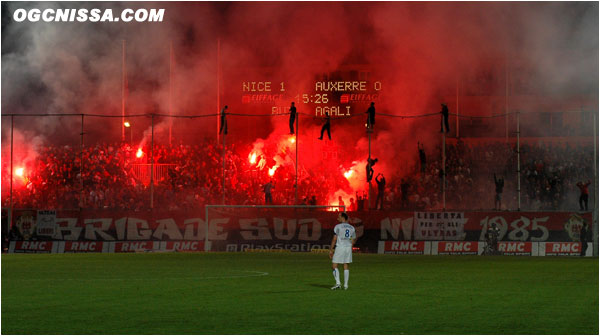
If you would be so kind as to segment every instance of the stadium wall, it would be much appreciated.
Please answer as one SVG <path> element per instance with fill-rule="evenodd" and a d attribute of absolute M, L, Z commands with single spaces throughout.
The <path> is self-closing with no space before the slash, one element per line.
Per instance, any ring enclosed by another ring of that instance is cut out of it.
<path fill-rule="evenodd" d="M 310 251 L 328 249 L 336 222 L 337 212 L 297 209 L 223 209 L 210 211 L 207 228 L 204 212 L 130 212 L 100 211 L 23 210 L 15 211 L 13 224 L 28 240 L 22 239 L 10 242 L 8 252 L 125 252 L 148 251 L 217 251 L 271 250 Z M 374 253 L 447 254 L 481 254 L 486 230 L 494 223 L 500 230 L 498 248 L 504 255 L 578 255 L 581 247 L 579 235 L 582 225 L 592 223 L 592 212 L 530 212 L 458 211 L 446 212 L 372 211 L 368 212 L 350 212 L 350 223 L 356 227 L 358 238 L 356 245 L 362 252 Z M 590 243 L 586 255 L 592 255 L 594 244 Z M 206 234 L 208 231 L 208 244 L 205 246 Z"/>
<path fill-rule="evenodd" d="M 379 241 L 378 248 L 378 253 L 383 254 L 400 254 L 423 255 L 480 255 L 484 252 L 485 242 L 477 241 Z M 581 251 L 581 242 L 516 242 L 504 241 L 497 244 L 499 255 L 524 256 L 579 256 Z M 593 256 L 593 248 L 590 242 L 584 256 Z"/>
<path fill-rule="evenodd" d="M 91 252 L 114 253 L 139 252 L 202 252 L 206 250 L 203 241 L 121 241 L 117 242 L 95 241 L 82 241 L 78 242 L 66 241 L 11 241 L 8 252 L 15 253 L 72 253 Z M 485 242 L 475 241 L 378 241 L 378 253 L 383 254 L 437 255 L 481 255 L 485 246 Z M 523 256 L 580 256 L 581 243 L 575 242 L 498 242 L 498 250 L 500 255 Z M 590 242 L 584 256 L 592 256 L 593 247 Z M 248 247 L 248 251 L 265 250 Z M 323 249 L 314 249 L 309 251 L 319 252 Z"/>

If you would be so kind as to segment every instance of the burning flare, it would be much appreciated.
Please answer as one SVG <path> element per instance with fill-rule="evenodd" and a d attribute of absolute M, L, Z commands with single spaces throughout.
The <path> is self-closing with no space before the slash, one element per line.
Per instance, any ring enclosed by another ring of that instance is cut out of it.
<path fill-rule="evenodd" d="M 18 168 L 15 170 L 15 174 L 20 177 L 23 177 L 24 173 L 24 168 Z"/>
<path fill-rule="evenodd" d="M 278 167 L 276 165 L 274 166 L 268 170 L 270 171 L 268 172 L 269 176 L 273 176 L 275 172 Z"/>
<path fill-rule="evenodd" d="M 348 179 L 353 175 L 353 170 L 351 170 L 353 169 L 349 170 L 345 172 L 344 171 L 344 176 L 347 180 Z"/>
<path fill-rule="evenodd" d="M 143 152 L 141 148 L 138 148 L 136 155 L 137 158 L 141 158 L 144 153 Z"/>
<path fill-rule="evenodd" d="M 252 152 L 249 156 L 249 161 L 251 164 L 255 164 L 256 162 L 256 158 L 257 156 L 255 152 Z"/>

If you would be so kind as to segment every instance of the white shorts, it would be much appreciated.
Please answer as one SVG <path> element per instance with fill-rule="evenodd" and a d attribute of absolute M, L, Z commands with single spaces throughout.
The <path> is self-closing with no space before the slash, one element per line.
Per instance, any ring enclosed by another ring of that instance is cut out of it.
<path fill-rule="evenodd" d="M 340 264 L 351 263 L 352 263 L 352 248 L 353 247 L 350 246 L 346 247 L 336 247 L 332 259 L 332 263 Z"/>

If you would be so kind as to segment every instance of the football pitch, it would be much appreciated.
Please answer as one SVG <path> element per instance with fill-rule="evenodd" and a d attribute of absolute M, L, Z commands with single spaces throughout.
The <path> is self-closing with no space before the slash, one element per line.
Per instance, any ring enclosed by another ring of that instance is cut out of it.
<path fill-rule="evenodd" d="M 355 254 L 351 265 L 349 289 L 332 291 L 333 279 L 327 254 L 311 253 L 137 253 L 133 254 L 92 254 L 2 255 L 1 334 L 598 334 L 598 278 L 599 266 L 597 258 L 553 257 L 415 256 Z"/>

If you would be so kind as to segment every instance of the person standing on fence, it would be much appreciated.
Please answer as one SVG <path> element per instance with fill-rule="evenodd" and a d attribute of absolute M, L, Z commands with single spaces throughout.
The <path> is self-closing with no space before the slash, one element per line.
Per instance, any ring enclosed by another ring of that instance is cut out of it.
<path fill-rule="evenodd" d="M 401 205 L 403 209 L 404 209 L 408 208 L 409 204 L 408 198 L 409 186 L 410 186 L 407 180 L 402 178 L 400 187 L 401 189 Z"/>
<path fill-rule="evenodd" d="M 579 203 L 580 207 L 580 211 L 587 211 L 588 209 L 588 202 L 589 194 L 588 187 L 591 183 L 592 182 L 588 180 L 585 184 L 583 182 L 579 182 L 576 184 L 578 188 L 579 186 L 580 192 Z M 584 210 L 584 206 L 585 204 L 585 208 Z"/>
<path fill-rule="evenodd" d="M 376 158 L 373 159 L 369 158 L 367 159 L 366 170 L 366 179 L 368 183 L 370 183 L 373 177 L 374 171 L 372 167 L 378 162 L 378 159 Z"/>
<path fill-rule="evenodd" d="M 585 256 L 588 247 L 587 236 L 588 236 L 587 223 L 584 222 L 580 230 L 580 235 L 581 249 L 580 256 Z"/>
<path fill-rule="evenodd" d="M 357 211 L 364 211 L 365 198 L 362 196 L 357 193 L 359 192 L 356 192 L 357 202 Z"/>
<path fill-rule="evenodd" d="M 426 169 L 426 155 L 424 150 L 424 146 L 418 142 L 418 149 L 420 164 L 420 169 L 421 173 L 424 173 Z"/>
<path fill-rule="evenodd" d="M 291 106 L 289 110 L 290 111 L 289 126 L 290 130 L 290 134 L 295 134 L 294 127 L 294 125 L 296 117 L 296 110 L 295 103 L 293 102 L 291 102 Z"/>
<path fill-rule="evenodd" d="M 274 185 L 272 180 L 271 179 L 268 183 L 263 186 L 263 190 L 265 194 L 265 205 L 273 204 L 272 191 L 274 189 Z"/>
<path fill-rule="evenodd" d="M 227 135 L 228 133 L 227 123 L 226 116 L 226 111 L 228 108 L 228 106 L 226 104 L 222 110 L 221 109 L 220 118 L 221 125 L 220 127 L 219 134 L 221 134 L 224 130 L 224 134 Z"/>
<path fill-rule="evenodd" d="M 355 198 L 350 198 L 350 202 L 349 209 L 350 212 L 357 211 L 357 205 L 354 199 Z"/>
<path fill-rule="evenodd" d="M 342 196 L 339 196 L 338 199 L 338 204 L 340 207 L 341 208 L 343 206 L 345 206 L 345 204 L 342 198 Z"/>
<path fill-rule="evenodd" d="M 373 129 L 375 122 L 375 112 L 374 101 L 373 103 L 372 101 L 370 106 L 365 113 L 368 114 L 367 119 L 367 129 Z"/>
<path fill-rule="evenodd" d="M 323 135 L 325 130 L 327 130 L 327 134 L 330 141 L 331 140 L 330 123 L 330 119 L 331 119 L 328 112 L 325 112 L 325 124 L 322 126 L 321 133 L 320 137 L 317 139 L 321 140 L 323 139 Z"/>
<path fill-rule="evenodd" d="M 378 192 L 375 207 L 375 209 L 378 209 L 378 205 L 380 210 L 383 210 L 384 206 L 384 195 L 386 182 L 385 178 L 383 174 L 379 173 L 376 177 L 375 179 L 378 187 Z"/>
<path fill-rule="evenodd" d="M 501 210 L 501 205 L 502 195 L 504 184 L 504 180 L 502 177 L 498 179 L 497 180 L 496 175 L 494 172 L 494 180 L 496 188 L 495 201 L 494 210 Z"/>
<path fill-rule="evenodd" d="M 450 132 L 449 131 L 449 122 L 448 124 L 449 111 L 447 106 L 444 102 L 440 105 L 442 106 L 442 110 L 440 112 L 442 115 L 441 124 L 441 128 L 440 133 L 443 133 L 445 125 L 446 133 Z"/>
<path fill-rule="evenodd" d="M 329 252 L 329 256 L 332 261 L 333 276 L 337 284 L 330 289 L 334 290 L 341 289 L 341 285 L 338 267 L 340 263 L 344 265 L 344 290 L 348 290 L 349 270 L 349 263 L 352 263 L 352 249 L 356 241 L 356 232 L 354 227 L 348 223 L 348 215 L 344 212 L 340 212 L 337 218 L 339 224 L 336 225 L 334 229 L 334 233 Z M 334 250 L 334 245 L 335 247 L 335 253 Z"/>

